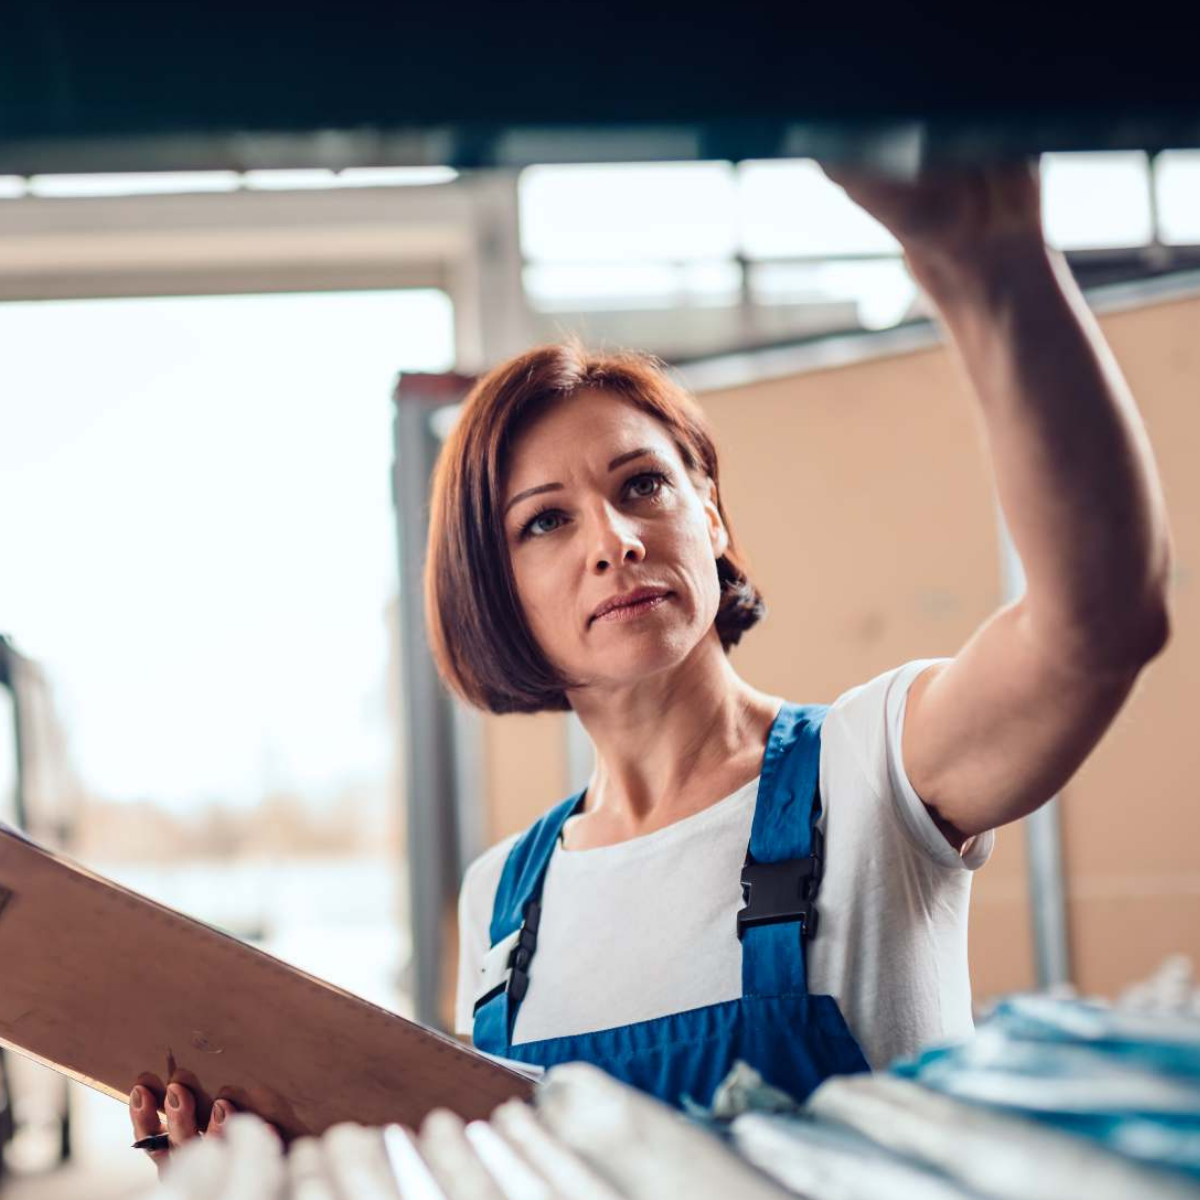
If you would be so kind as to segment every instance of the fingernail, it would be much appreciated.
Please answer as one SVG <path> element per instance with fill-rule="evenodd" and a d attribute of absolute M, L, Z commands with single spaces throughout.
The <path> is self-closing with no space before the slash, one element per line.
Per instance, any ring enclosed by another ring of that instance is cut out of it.
<path fill-rule="evenodd" d="M 172 1085 L 168 1090 L 167 1097 L 169 1106 L 176 1109 L 180 1107 L 181 1103 L 181 1098 L 177 1089 Z"/>
<path fill-rule="evenodd" d="M 222 1123 L 226 1114 L 224 1105 L 219 1101 L 213 1105 L 212 1115 L 213 1121 L 218 1124 Z"/>
<path fill-rule="evenodd" d="M 142 1090 L 137 1086 L 132 1090 L 131 1097 L 131 1104 L 134 1109 L 139 1109 L 143 1106 L 144 1098 Z"/>

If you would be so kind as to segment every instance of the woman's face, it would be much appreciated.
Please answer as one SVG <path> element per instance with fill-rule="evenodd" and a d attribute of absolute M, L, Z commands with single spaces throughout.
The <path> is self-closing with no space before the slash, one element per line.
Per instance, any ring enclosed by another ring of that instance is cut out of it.
<path fill-rule="evenodd" d="M 551 407 L 514 442 L 507 468 L 504 523 L 519 600 L 538 644 L 561 673 L 588 686 L 622 686 L 681 662 L 712 629 L 721 596 L 715 560 L 726 550 L 727 537 L 707 478 L 691 479 L 666 426 L 613 393 L 591 390 Z"/>

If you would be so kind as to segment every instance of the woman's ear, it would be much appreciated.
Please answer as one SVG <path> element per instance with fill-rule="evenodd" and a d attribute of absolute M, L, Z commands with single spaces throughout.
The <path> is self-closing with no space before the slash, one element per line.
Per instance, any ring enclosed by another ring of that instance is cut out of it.
<path fill-rule="evenodd" d="M 729 536 L 720 512 L 715 483 L 711 478 L 705 477 L 699 489 L 704 508 L 715 559 L 719 559 L 725 554 L 729 544 Z"/>

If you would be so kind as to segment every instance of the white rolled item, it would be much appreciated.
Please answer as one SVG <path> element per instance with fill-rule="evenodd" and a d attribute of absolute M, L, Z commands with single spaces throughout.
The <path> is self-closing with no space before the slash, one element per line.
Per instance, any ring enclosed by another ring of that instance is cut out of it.
<path fill-rule="evenodd" d="M 715 1137 L 689 1123 L 682 1115 L 647 1095 L 622 1085 L 591 1064 L 571 1063 L 552 1069 L 535 1097 L 539 1116 L 552 1135 L 576 1152 L 630 1200 L 658 1200 L 677 1196 L 695 1200 L 777 1200 L 789 1194 L 736 1156 Z"/>
<path fill-rule="evenodd" d="M 389 1125 L 383 1131 L 384 1147 L 393 1176 L 403 1200 L 449 1200 L 422 1156 L 411 1132 L 400 1125 Z"/>
<path fill-rule="evenodd" d="M 483 1165 L 507 1200 L 562 1200 L 548 1182 L 529 1164 L 486 1121 L 472 1121 L 466 1125 L 465 1133 Z"/>
<path fill-rule="evenodd" d="M 621 1194 L 543 1126 L 527 1103 L 511 1100 L 500 1105 L 493 1113 L 489 1123 L 491 1127 L 522 1155 L 559 1194 L 572 1200 L 622 1200 Z"/>
<path fill-rule="evenodd" d="M 838 1126 L 834 1129 L 792 1117 L 749 1112 L 733 1120 L 730 1133 L 740 1154 L 790 1190 L 822 1200 L 970 1200 L 979 1193 L 930 1172 L 926 1167 L 859 1144 L 862 1139 Z"/>
<path fill-rule="evenodd" d="M 283 1143 L 275 1130 L 255 1115 L 243 1112 L 226 1119 L 221 1137 L 227 1146 L 231 1156 L 230 1173 L 220 1194 L 221 1200 L 275 1200 L 284 1196 L 287 1184 L 287 1174 Z"/>
<path fill-rule="evenodd" d="M 384 1146 L 382 1131 L 377 1128 L 367 1128 L 353 1122 L 345 1122 L 333 1126 L 324 1133 L 321 1140 L 329 1173 L 339 1195 L 356 1200 L 400 1200 L 400 1194 Z"/>
<path fill-rule="evenodd" d="M 422 1124 L 417 1136 L 417 1145 L 420 1153 L 449 1200 L 505 1200 L 504 1195 L 488 1173 L 466 1135 L 464 1122 L 456 1115 L 443 1108 L 430 1113 Z"/>
<path fill-rule="evenodd" d="M 220 1195 L 229 1174 L 230 1158 L 220 1139 L 194 1139 L 172 1152 L 164 1169 L 161 1182 L 148 1196 L 158 1200 L 207 1200 Z"/>
<path fill-rule="evenodd" d="M 288 1192 L 289 1200 L 340 1200 L 327 1171 L 324 1149 L 316 1137 L 306 1137 L 295 1140 L 290 1146 L 287 1154 Z"/>

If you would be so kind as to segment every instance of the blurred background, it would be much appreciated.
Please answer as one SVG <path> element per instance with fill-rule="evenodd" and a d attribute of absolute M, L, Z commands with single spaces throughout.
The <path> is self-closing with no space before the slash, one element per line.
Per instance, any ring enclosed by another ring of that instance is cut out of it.
<path fill-rule="evenodd" d="M 723 97 L 650 127 L 628 112 L 591 113 L 589 88 L 552 92 L 571 128 L 515 116 L 525 92 L 498 93 L 491 123 L 429 103 L 400 128 L 394 112 L 409 93 L 364 92 L 347 46 L 331 52 L 318 92 L 363 102 L 338 109 L 292 87 L 282 109 L 265 58 L 243 108 L 194 77 L 208 43 L 188 24 L 174 87 L 149 16 L 102 22 L 84 6 L 23 4 L 0 69 L 0 332 L 0 816 L 106 875 L 400 1013 L 448 1027 L 456 956 L 453 901 L 465 864 L 587 779 L 590 752 L 578 724 L 564 715 L 485 717 L 453 705 L 432 677 L 419 590 L 428 471 L 473 376 L 509 354 L 567 334 L 662 355 L 697 394 L 719 431 L 727 505 L 771 612 L 734 658 L 759 688 L 819 702 L 911 658 L 953 654 L 991 610 L 1022 587 L 993 493 L 970 394 L 890 236 L 822 176 L 813 155 L 838 154 L 904 173 L 927 161 L 1023 152 L 1041 158 L 1048 239 L 1065 253 L 1134 389 L 1160 460 L 1176 537 L 1175 638 L 1092 758 L 1053 807 L 1000 833 L 994 859 L 975 880 L 970 951 L 977 1003 L 1014 989 L 1063 986 L 1114 997 L 1175 955 L 1200 956 L 1194 696 L 1200 684 L 1200 479 L 1193 464 L 1200 439 L 1200 153 L 1193 108 L 1121 108 L 1136 79 L 1110 92 L 1109 108 L 1063 114 L 1056 91 L 1079 62 L 1029 77 L 1041 108 L 985 110 L 942 81 L 898 123 L 865 72 L 850 85 L 819 74 L 793 112 L 721 122 Z M 0 1051 L 0 1195 L 117 1195 L 147 1177 L 119 1103 Z M 216 23 L 206 37 L 263 48 L 270 13 L 240 41 Z M 654 111 L 682 62 L 669 63 L 642 115 Z M 157 93 L 127 63 L 155 64 Z M 863 103 L 830 116 L 837 95 Z M 302 66 L 313 38 L 291 47 Z"/>

